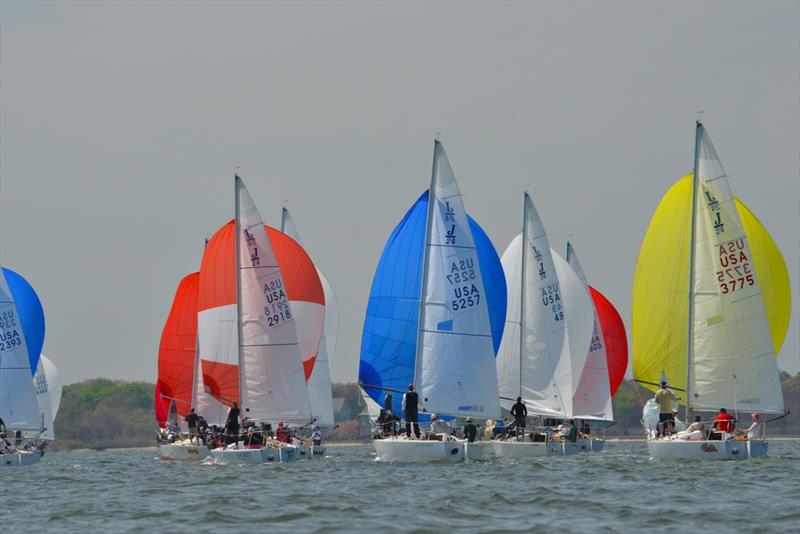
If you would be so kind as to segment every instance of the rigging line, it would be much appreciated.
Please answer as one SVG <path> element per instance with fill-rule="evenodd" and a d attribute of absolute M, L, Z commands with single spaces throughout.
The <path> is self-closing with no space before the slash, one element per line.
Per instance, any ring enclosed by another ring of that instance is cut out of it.
<path fill-rule="evenodd" d="M 491 334 L 473 334 L 457 332 L 442 331 L 434 330 L 429 330 L 423 329 L 420 331 L 427 333 L 439 334 L 456 335 L 475 337 L 492 338 Z"/>

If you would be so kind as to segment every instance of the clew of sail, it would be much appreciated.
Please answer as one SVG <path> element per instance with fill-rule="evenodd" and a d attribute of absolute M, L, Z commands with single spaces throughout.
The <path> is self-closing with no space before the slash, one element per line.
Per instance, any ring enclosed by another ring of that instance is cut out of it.
<path fill-rule="evenodd" d="M 434 143 L 434 158 L 431 188 L 431 197 L 428 208 L 428 225 L 422 287 L 421 319 L 419 325 L 415 381 L 423 404 L 429 412 L 458 416 L 495 417 L 500 416 L 492 334 L 486 297 L 478 257 L 459 188 L 441 143 Z"/>
<path fill-rule="evenodd" d="M 599 318 L 597 310 L 593 302 L 593 330 L 588 354 L 580 377 L 578 386 L 573 397 L 573 414 L 577 417 L 589 417 L 609 421 L 613 421 L 613 414 L 611 390 L 609 382 L 608 361 L 605 337 Z M 567 246 L 566 260 L 583 284 L 586 291 L 591 296 L 586 276 L 572 245 L 568 241 Z"/>

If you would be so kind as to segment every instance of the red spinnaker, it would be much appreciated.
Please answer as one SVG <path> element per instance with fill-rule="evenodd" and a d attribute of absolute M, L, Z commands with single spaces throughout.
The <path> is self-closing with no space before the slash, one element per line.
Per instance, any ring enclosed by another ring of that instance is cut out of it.
<path fill-rule="evenodd" d="M 624 324 L 619 314 L 611 302 L 601 293 L 594 288 L 590 286 L 590 291 L 600 323 L 606 347 L 607 362 L 609 377 L 610 390 L 612 397 L 616 392 L 624 379 L 628 362 L 628 352 L 627 337 Z"/>

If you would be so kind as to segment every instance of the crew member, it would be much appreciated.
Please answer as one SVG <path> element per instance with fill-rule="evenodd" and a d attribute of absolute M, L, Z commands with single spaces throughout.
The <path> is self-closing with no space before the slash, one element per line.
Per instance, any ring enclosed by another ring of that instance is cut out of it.
<path fill-rule="evenodd" d="M 662 379 L 660 388 L 655 395 L 655 401 L 659 407 L 658 437 L 666 436 L 670 433 L 674 432 L 674 427 L 673 408 L 678 399 L 667 387 L 667 382 Z"/>
<path fill-rule="evenodd" d="M 418 440 L 420 437 L 420 431 L 418 421 L 418 409 L 419 399 L 418 395 L 414 390 L 414 384 L 409 384 L 408 389 L 403 397 L 402 404 L 403 411 L 406 422 L 406 434 L 407 438 L 411 438 L 411 429 L 413 423 L 414 435 Z"/>
<path fill-rule="evenodd" d="M 195 411 L 192 407 L 189 414 L 184 418 L 188 426 L 189 438 L 190 444 L 195 442 L 195 438 L 198 445 L 199 443 L 198 422 L 199 418 Z"/>
<path fill-rule="evenodd" d="M 226 435 L 226 444 L 233 442 L 238 444 L 240 429 L 240 424 L 241 412 L 237 401 L 233 401 L 232 406 L 228 413 L 224 431 Z"/>
<path fill-rule="evenodd" d="M 723 432 L 730 433 L 733 431 L 735 420 L 730 414 L 728 414 L 725 408 L 720 408 L 719 413 L 715 419 L 712 428 Z"/>
<path fill-rule="evenodd" d="M 527 409 L 525 404 L 522 401 L 521 396 L 517 397 L 515 404 L 512 407 L 510 412 L 514 419 L 515 428 L 517 437 L 524 435 L 526 424 Z"/>

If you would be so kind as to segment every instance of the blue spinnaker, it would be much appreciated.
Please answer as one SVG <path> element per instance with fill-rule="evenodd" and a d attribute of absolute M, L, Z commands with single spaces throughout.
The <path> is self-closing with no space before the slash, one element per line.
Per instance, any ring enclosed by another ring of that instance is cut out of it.
<path fill-rule="evenodd" d="M 43 308 L 37 294 L 27 280 L 13 270 L 3 267 L 2 271 L 14 300 L 28 351 L 28 357 L 31 369 L 31 376 L 35 374 L 43 347 L 45 332 L 45 322 Z"/>
<path fill-rule="evenodd" d="M 429 191 L 425 191 L 408 211 L 389 237 L 378 264 L 372 285 L 363 329 L 359 373 L 359 380 L 369 396 L 383 407 L 387 407 L 387 395 L 391 396 L 391 408 L 395 415 L 402 416 L 401 401 L 403 393 L 414 378 L 421 277 Z M 482 228 L 470 216 L 469 221 L 485 289 L 495 355 L 499 347 L 505 322 L 507 292 L 504 272 L 495 248 Z"/>

